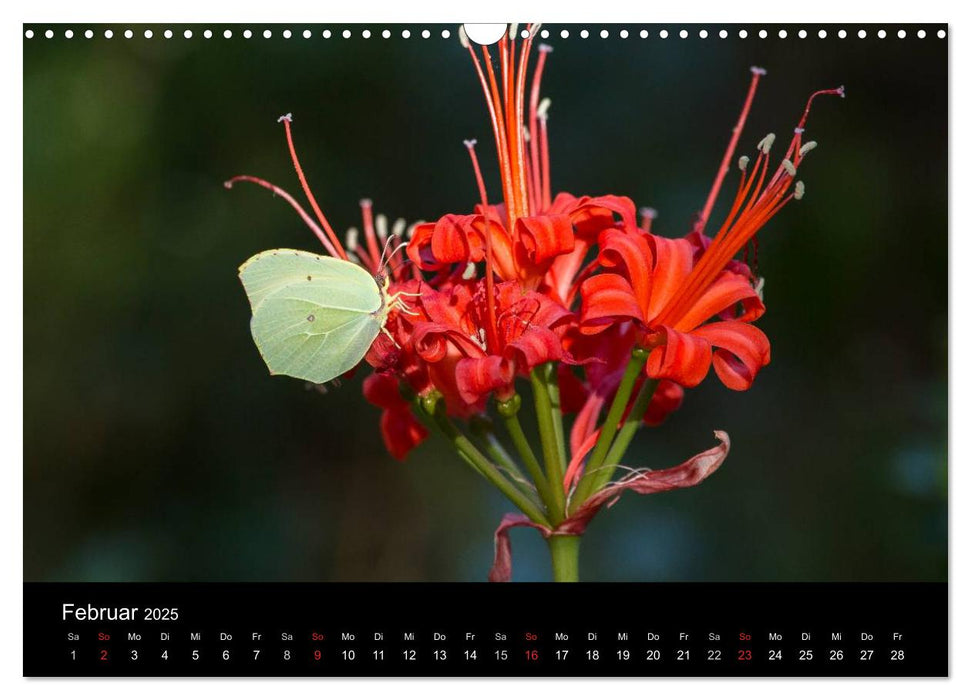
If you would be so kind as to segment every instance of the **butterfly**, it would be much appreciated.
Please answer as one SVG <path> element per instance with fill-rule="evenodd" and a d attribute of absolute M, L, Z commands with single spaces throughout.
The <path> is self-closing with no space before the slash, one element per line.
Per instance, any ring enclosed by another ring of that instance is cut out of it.
<path fill-rule="evenodd" d="M 240 266 L 239 275 L 252 309 L 251 332 L 256 345 L 271 374 L 281 374 L 318 384 L 330 381 L 352 369 L 361 361 L 378 334 L 383 332 L 392 309 L 408 310 L 401 300 L 402 293 L 389 294 L 390 281 L 383 273 L 375 276 L 359 265 L 342 259 L 291 249 L 273 249 L 256 254 Z"/>

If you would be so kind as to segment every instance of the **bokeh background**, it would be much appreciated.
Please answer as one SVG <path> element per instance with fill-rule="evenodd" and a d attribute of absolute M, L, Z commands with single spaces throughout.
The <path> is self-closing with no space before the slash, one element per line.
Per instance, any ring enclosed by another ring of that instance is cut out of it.
<path fill-rule="evenodd" d="M 412 221 L 468 209 L 478 200 L 462 139 L 478 137 L 491 193 L 499 192 L 486 113 L 472 68 L 457 40 L 411 27 L 412 38 L 371 36 L 321 38 L 321 25 L 310 40 L 255 25 L 253 39 L 203 35 L 163 38 L 161 25 L 150 39 L 101 36 L 87 41 L 75 25 L 75 39 L 36 36 L 24 42 L 24 121 L 25 577 L 29 580 L 483 580 L 492 557 L 492 532 L 509 505 L 439 443 L 429 441 L 402 465 L 385 454 L 377 428 L 378 412 L 360 397 L 360 376 L 324 396 L 295 380 L 269 377 L 248 333 L 249 309 L 235 270 L 251 254 L 270 247 L 314 248 L 316 240 L 282 201 L 255 187 L 222 188 L 224 179 L 239 172 L 263 176 L 296 194 L 299 190 L 276 117 L 292 111 L 300 156 L 324 210 L 339 230 L 359 225 L 358 199 L 372 196 L 378 211 Z M 578 194 L 625 194 L 660 211 L 656 231 L 681 236 L 703 202 L 747 88 L 750 64 L 768 68 L 738 153 L 749 153 L 768 130 L 786 140 L 812 90 L 846 84 L 849 98 L 818 101 L 807 134 L 821 144 L 801 169 L 808 196 L 779 215 L 760 238 L 768 311 L 760 324 L 772 340 L 773 360 L 750 392 L 734 394 L 711 377 L 661 429 L 641 434 L 630 453 L 631 466 L 667 467 L 713 444 L 712 428 L 732 434 L 732 454 L 719 472 L 698 488 L 647 497 L 627 496 L 593 523 L 582 546 L 581 575 L 596 580 L 822 581 L 947 580 L 947 40 L 897 36 L 836 39 L 836 35 L 778 38 L 718 39 L 709 25 L 709 39 L 651 35 L 598 39 L 600 27 L 590 26 L 591 39 L 561 39 L 555 26 L 547 71 L 554 187 Z M 546 546 L 534 531 L 513 533 L 516 580 L 549 578 Z M 733 175 L 713 219 L 728 207 Z"/>

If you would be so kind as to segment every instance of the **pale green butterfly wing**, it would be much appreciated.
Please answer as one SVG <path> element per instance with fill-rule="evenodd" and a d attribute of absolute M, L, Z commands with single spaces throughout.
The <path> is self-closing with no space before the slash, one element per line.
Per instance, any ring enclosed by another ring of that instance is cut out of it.
<path fill-rule="evenodd" d="M 359 265 L 327 256 L 291 249 L 275 249 L 261 252 L 253 256 L 240 266 L 239 275 L 254 311 L 267 296 L 289 285 L 304 282 L 318 282 L 330 286 L 331 298 L 337 306 L 355 310 L 374 309 L 380 305 L 381 294 L 373 277 Z"/>
<path fill-rule="evenodd" d="M 259 253 L 241 266 L 240 276 L 253 310 L 251 329 L 254 340 L 271 374 L 282 374 L 316 383 L 330 381 L 357 365 L 381 330 L 387 315 L 383 293 L 374 278 L 362 268 L 350 262 L 304 252 L 284 249 Z"/>

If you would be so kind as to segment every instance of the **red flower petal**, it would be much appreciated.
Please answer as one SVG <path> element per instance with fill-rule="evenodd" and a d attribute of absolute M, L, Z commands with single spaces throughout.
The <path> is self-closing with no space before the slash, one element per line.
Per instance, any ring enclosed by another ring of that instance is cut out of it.
<path fill-rule="evenodd" d="M 629 282 L 640 307 L 642 316 L 648 308 L 653 288 L 652 282 L 654 262 L 654 255 L 646 237 L 638 233 L 630 234 L 614 229 L 602 232 L 599 241 L 600 252 L 598 259 L 602 267 L 609 269 L 618 268 L 617 272 L 625 275 Z"/>
<path fill-rule="evenodd" d="M 648 239 L 654 251 L 654 262 L 651 293 L 647 313 L 649 319 L 654 319 L 669 301 L 679 290 L 693 267 L 693 249 L 691 243 L 684 239 L 670 239 L 650 234 Z"/>
<path fill-rule="evenodd" d="M 680 407 L 683 401 L 684 389 L 679 385 L 668 380 L 661 380 L 656 388 L 644 417 L 644 423 L 652 427 L 660 425 L 669 415 Z"/>
<path fill-rule="evenodd" d="M 373 373 L 364 380 L 362 387 L 364 398 L 371 403 L 383 409 L 398 408 L 408 405 L 401 395 L 399 389 L 399 380 L 391 374 Z"/>
<path fill-rule="evenodd" d="M 385 410 L 382 415 L 380 425 L 383 440 L 387 450 L 395 459 L 404 460 L 408 453 L 427 438 L 429 432 L 415 419 L 409 408 Z"/>
<path fill-rule="evenodd" d="M 561 254 L 571 252 L 574 247 L 574 239 L 573 230 L 569 217 L 560 215 L 542 215 L 540 216 L 523 217 L 516 220 L 517 254 L 517 263 L 522 267 L 532 268 L 540 266 Z"/>
<path fill-rule="evenodd" d="M 713 473 L 723 463 L 730 449 L 730 440 L 728 434 L 723 431 L 714 431 L 715 436 L 721 444 L 692 457 L 678 466 L 657 471 L 645 470 L 635 472 L 621 480 L 610 484 L 591 496 L 568 520 L 561 523 L 560 527 L 569 522 L 571 531 L 583 531 L 603 506 L 611 507 L 626 490 L 645 495 L 695 486 Z"/>
<path fill-rule="evenodd" d="M 543 327 L 534 327 L 507 344 L 503 354 L 508 359 L 514 362 L 518 372 L 527 373 L 540 364 L 547 362 L 561 359 L 564 355 L 560 338 L 554 332 Z"/>
<path fill-rule="evenodd" d="M 558 381 L 561 399 L 561 407 L 563 412 L 567 414 L 572 413 L 577 413 L 585 403 L 587 392 L 583 383 L 566 363 L 558 365 Z"/>
<path fill-rule="evenodd" d="M 513 365 L 499 356 L 491 355 L 486 357 L 476 358 L 465 358 L 458 361 L 455 368 L 455 377 L 460 396 L 466 403 L 473 404 L 494 391 L 511 385 L 514 378 Z"/>
<path fill-rule="evenodd" d="M 717 375 L 728 388 L 741 391 L 749 389 L 759 370 L 770 362 L 770 343 L 765 334 L 755 326 L 739 321 L 724 321 L 709 324 L 694 331 L 694 335 L 704 338 L 719 349 L 715 351 L 713 362 Z"/>
<path fill-rule="evenodd" d="M 535 523 L 522 514 L 505 514 L 495 533 L 495 556 L 488 578 L 490 582 L 508 582 L 512 577 L 512 557 L 511 544 L 508 531 L 514 527 L 530 527 L 537 530 L 546 538 L 556 535 L 579 535 L 583 533 L 591 520 L 604 506 L 611 507 L 627 489 L 640 494 L 650 494 L 694 486 L 708 477 L 723 463 L 730 449 L 729 435 L 722 431 L 713 432 L 720 444 L 693 457 L 678 466 L 658 471 L 642 470 L 608 485 L 589 498 L 572 516 L 561 523 L 554 529 Z"/>
<path fill-rule="evenodd" d="M 764 313 L 765 308 L 752 286 L 748 278 L 727 270 L 721 273 L 698 300 L 675 324 L 675 328 L 684 331 L 691 331 L 712 318 L 727 312 L 734 318 L 735 307 L 739 304 L 743 304 L 743 312 L 737 320 L 755 320 Z"/>
<path fill-rule="evenodd" d="M 634 319 L 643 321 L 639 304 L 630 283 L 620 275 L 609 273 L 601 273 L 585 281 L 581 288 L 581 332 L 588 334 L 601 332 L 618 320 Z"/>
<path fill-rule="evenodd" d="M 472 216 L 458 216 L 449 214 L 442 217 L 436 222 L 431 240 L 431 252 L 437 262 L 442 263 L 462 263 L 470 261 L 478 262 L 482 259 L 483 241 L 479 234 L 470 225 Z"/>
<path fill-rule="evenodd" d="M 669 327 L 662 327 L 665 336 L 663 344 L 653 349 L 648 357 L 647 368 L 648 376 L 658 379 L 669 379 L 685 387 L 696 387 L 706 376 L 712 361 L 711 345 L 708 340 L 690 333 L 681 333 Z"/>
<path fill-rule="evenodd" d="M 513 527 L 531 527 L 540 531 L 545 537 L 549 537 L 550 529 L 531 521 L 526 515 L 512 513 L 504 515 L 494 535 L 495 549 L 494 561 L 487 578 L 491 582 L 507 582 L 511 579 L 512 569 L 512 554 L 508 530 Z"/>

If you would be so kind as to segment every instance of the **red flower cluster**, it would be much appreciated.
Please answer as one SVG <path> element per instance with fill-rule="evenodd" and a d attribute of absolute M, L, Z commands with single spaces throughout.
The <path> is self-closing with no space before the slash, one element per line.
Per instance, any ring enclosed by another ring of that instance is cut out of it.
<path fill-rule="evenodd" d="M 748 390 L 759 370 L 770 362 L 770 344 L 765 334 L 751 323 L 765 312 L 757 279 L 749 266 L 734 257 L 787 202 L 804 194 L 795 170 L 815 142 L 801 142 L 811 100 L 821 93 L 842 94 L 842 89 L 814 93 L 780 164 L 769 173 L 769 154 L 774 135 L 761 140 L 753 167 L 741 158 L 742 178 L 729 216 L 713 239 L 702 232 L 716 192 L 692 232 L 675 240 L 652 234 L 650 209 L 638 226 L 635 205 L 628 197 L 609 195 L 593 197 L 560 193 L 551 199 L 547 131 L 548 103 L 539 99 L 544 64 L 551 48 L 541 44 L 527 107 L 524 95 L 532 35 L 523 41 L 517 68 L 514 36 L 502 39 L 499 47 L 502 76 L 494 76 L 490 52 L 483 46 L 484 61 L 467 45 L 488 103 L 498 154 L 505 202 L 489 205 L 472 141 L 466 142 L 482 202 L 467 214 L 451 214 L 413 227 L 406 254 L 414 265 L 413 278 L 390 291 L 415 291 L 416 280 L 423 279 L 411 319 L 396 313 L 389 324 L 394 341 L 379 338 L 367 359 L 378 372 L 404 379 L 414 393 L 440 392 L 451 415 L 465 417 L 484 411 L 490 395 L 502 401 L 513 394 L 515 381 L 545 362 L 558 361 L 565 409 L 577 412 L 571 442 L 574 451 L 595 431 L 604 406 L 612 399 L 634 346 L 649 349 L 645 376 L 661 380 L 643 420 L 655 426 L 682 404 L 683 388 L 698 386 L 712 366 L 727 388 Z M 754 69 L 748 98 L 714 188 L 720 186 L 763 70 Z M 396 434 L 384 432 L 391 453 L 402 454 L 414 444 L 396 442 Z M 528 127 L 516 121 L 528 114 Z"/>
<path fill-rule="evenodd" d="M 540 100 L 541 81 L 550 48 L 541 44 L 527 95 L 527 79 L 535 25 L 518 48 L 514 31 L 498 42 L 498 73 L 489 47 L 474 48 L 462 35 L 486 99 L 498 156 L 503 201 L 490 204 L 473 141 L 466 142 L 480 201 L 466 214 L 448 214 L 410 229 L 406 244 L 392 247 L 403 226 L 390 235 L 385 220 L 373 218 L 370 202 L 362 202 L 364 240 L 352 229 L 345 245 L 336 237 L 309 190 L 294 149 L 289 117 L 283 119 L 290 152 L 301 183 L 316 216 L 316 223 L 287 193 L 260 179 L 242 176 L 285 197 L 317 235 L 330 254 L 358 262 L 377 275 L 390 275 L 389 294 L 407 293 L 408 309 L 392 311 L 365 359 L 376 371 L 363 385 L 366 398 L 382 409 L 381 431 L 389 452 L 400 459 L 429 435 L 413 410 L 423 399 L 443 408 L 446 416 L 469 420 L 487 414 L 492 398 L 503 404 L 517 398 L 516 382 L 548 363 L 556 363 L 559 412 L 576 415 L 569 433 L 570 467 L 535 480 L 538 489 L 563 489 L 548 501 L 563 507 L 540 526 L 552 534 L 584 526 L 595 511 L 627 488 L 647 492 L 695 484 L 717 468 L 727 451 L 727 436 L 718 435 L 723 444 L 682 477 L 630 478 L 606 488 L 598 483 L 572 503 L 568 502 L 591 454 L 599 467 L 605 456 L 593 448 L 604 434 L 604 449 L 625 419 L 656 426 L 681 405 L 685 389 L 697 386 L 712 369 L 729 389 L 746 390 L 770 360 L 770 340 L 753 323 L 765 313 L 760 278 L 737 255 L 754 247 L 757 232 L 792 199 L 800 199 L 805 191 L 795 174 L 815 142 L 802 140 L 811 103 L 819 94 L 843 94 L 842 88 L 813 93 L 780 162 L 770 167 L 771 133 L 759 142 L 754 163 L 744 156 L 737 163 L 742 174 L 728 216 L 712 238 L 703 232 L 729 167 L 763 71 L 754 67 L 747 97 L 710 193 L 693 229 L 681 238 L 665 238 L 652 231 L 653 210 L 643 210 L 640 222 L 633 201 L 621 195 L 577 196 L 563 192 L 552 197 L 548 140 L 548 100 Z M 623 403 L 643 386 L 652 390 L 639 408 Z"/>

